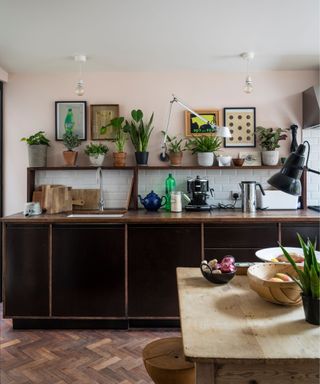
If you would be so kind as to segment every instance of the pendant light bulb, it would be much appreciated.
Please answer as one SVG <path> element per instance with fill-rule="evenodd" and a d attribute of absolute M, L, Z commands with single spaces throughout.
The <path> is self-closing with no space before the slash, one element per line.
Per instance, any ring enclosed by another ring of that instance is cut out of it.
<path fill-rule="evenodd" d="M 252 93 L 253 89 L 253 84 L 251 76 L 248 75 L 246 78 L 245 83 L 244 89 L 243 89 L 245 93 L 249 94 Z"/>
<path fill-rule="evenodd" d="M 84 94 L 84 84 L 83 80 L 79 80 L 77 83 L 75 90 L 76 95 L 81 96 L 85 95 Z"/>
<path fill-rule="evenodd" d="M 86 56 L 84 55 L 76 55 L 74 58 L 75 61 L 79 63 L 79 79 L 77 82 L 75 90 L 76 95 L 81 96 L 83 96 L 85 92 L 84 86 L 84 82 L 82 79 L 82 64 L 86 62 Z"/>

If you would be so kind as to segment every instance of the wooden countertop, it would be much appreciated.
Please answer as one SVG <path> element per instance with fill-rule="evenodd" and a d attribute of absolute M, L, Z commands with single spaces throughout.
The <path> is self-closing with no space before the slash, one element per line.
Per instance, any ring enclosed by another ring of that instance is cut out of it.
<path fill-rule="evenodd" d="M 231 210 L 214 210 L 211 212 L 190 212 L 174 213 L 162 211 L 156 212 L 148 212 L 143 209 L 141 210 L 132 210 L 127 212 L 120 218 L 92 218 L 88 217 L 82 218 L 67 218 L 70 213 L 52 214 L 44 214 L 37 216 L 26 217 L 21 213 L 19 213 L 1 218 L 4 223 L 134 223 L 141 224 L 145 223 L 162 224 L 179 224 L 184 223 L 188 224 L 207 223 L 211 224 L 220 223 L 259 223 L 282 222 L 295 222 L 314 223 L 320 221 L 320 214 L 309 209 L 303 210 L 259 211 L 253 214 L 243 213 L 239 209 Z M 108 214 L 108 211 L 103 212 Z"/>
<path fill-rule="evenodd" d="M 236 275 L 232 281 L 225 285 L 214 285 L 205 280 L 201 275 L 199 268 L 178 268 L 177 272 L 181 325 L 185 357 L 197 362 L 208 362 L 221 359 L 291 359 L 319 359 L 320 331 L 319 327 L 307 323 L 304 318 L 304 313 L 302 305 L 291 307 L 282 306 L 266 302 L 249 288 L 247 277 Z"/>

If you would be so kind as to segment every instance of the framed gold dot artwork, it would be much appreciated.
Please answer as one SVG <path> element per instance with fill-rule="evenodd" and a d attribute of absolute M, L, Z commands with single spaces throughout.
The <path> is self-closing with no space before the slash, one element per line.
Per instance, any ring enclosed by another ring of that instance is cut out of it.
<path fill-rule="evenodd" d="M 243 107 L 236 108 L 224 108 L 224 125 L 229 127 L 232 136 L 229 138 L 225 138 L 224 143 L 224 147 L 256 147 L 256 137 L 255 133 L 256 129 L 256 123 L 255 108 L 251 107 L 241 108 Z"/>

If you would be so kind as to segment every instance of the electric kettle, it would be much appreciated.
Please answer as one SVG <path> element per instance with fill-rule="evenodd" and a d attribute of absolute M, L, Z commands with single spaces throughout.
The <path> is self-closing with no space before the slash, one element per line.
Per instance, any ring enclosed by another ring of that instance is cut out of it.
<path fill-rule="evenodd" d="M 242 212 L 247 212 L 249 213 L 256 212 L 257 199 L 256 192 L 257 185 L 260 189 L 262 194 L 265 195 L 265 193 L 261 184 L 254 181 L 242 181 L 239 185 L 241 190 Z"/>

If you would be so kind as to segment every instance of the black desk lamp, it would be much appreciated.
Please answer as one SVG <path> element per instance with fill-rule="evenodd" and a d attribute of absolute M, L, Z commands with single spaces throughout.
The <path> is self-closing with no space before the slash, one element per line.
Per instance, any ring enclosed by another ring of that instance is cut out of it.
<path fill-rule="evenodd" d="M 308 141 L 304 141 L 304 143 L 299 145 L 296 151 L 291 153 L 285 162 L 281 170 L 272 176 L 268 181 L 269 184 L 275 188 L 289 194 L 294 195 L 301 195 L 302 189 L 300 180 L 303 170 L 314 173 L 320 175 L 319 171 L 311 169 L 308 166 L 309 157 L 310 153 L 310 145 Z M 305 159 L 304 154 L 307 145 L 308 151 L 305 167 L 304 165 Z M 312 208 L 319 211 L 319 206 L 318 208 Z"/>

